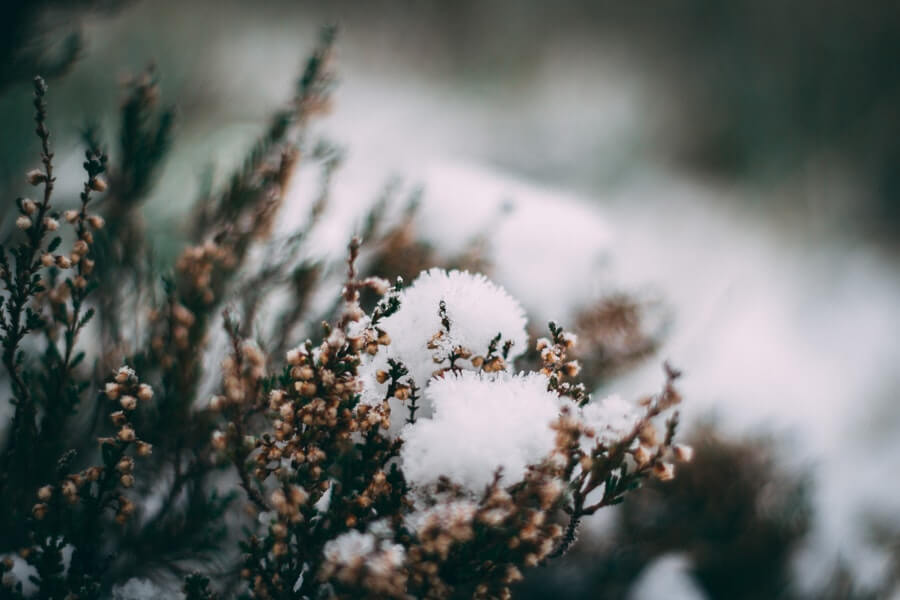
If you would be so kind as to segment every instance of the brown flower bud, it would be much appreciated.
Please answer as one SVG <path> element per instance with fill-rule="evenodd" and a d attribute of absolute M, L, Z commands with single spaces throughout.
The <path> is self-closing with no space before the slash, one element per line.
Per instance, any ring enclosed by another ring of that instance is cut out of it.
<path fill-rule="evenodd" d="M 658 462 L 653 466 L 653 472 L 656 477 L 662 481 L 668 481 L 674 478 L 674 465 L 670 463 Z"/>
<path fill-rule="evenodd" d="M 647 464 L 651 458 L 651 454 L 647 447 L 641 445 L 633 451 L 633 456 L 638 466 L 643 466 Z"/>
<path fill-rule="evenodd" d="M 130 442 L 135 440 L 135 434 L 134 429 L 126 425 L 121 428 L 118 433 L 117 436 L 120 441 L 126 442 Z"/>
<path fill-rule="evenodd" d="M 46 174 L 39 169 L 31 169 L 26 174 L 26 178 L 29 184 L 33 186 L 36 186 L 46 181 Z"/>
<path fill-rule="evenodd" d="M 146 402 L 150 401 L 153 397 L 154 392 L 151 386 L 145 383 L 141 383 L 138 388 L 138 398 L 142 401 Z"/>
<path fill-rule="evenodd" d="M 105 394 L 110 400 L 114 400 L 118 399 L 121 389 L 120 385 L 114 382 L 108 382 L 105 386 Z"/>
<path fill-rule="evenodd" d="M 78 490 L 76 484 L 71 480 L 67 480 L 61 485 L 61 490 L 62 494 L 68 502 L 73 503 L 77 500 L 77 496 Z"/>
<path fill-rule="evenodd" d="M 44 502 L 49 501 L 52 496 L 53 487 L 49 485 L 45 485 L 39 489 L 37 495 L 38 499 Z"/>
<path fill-rule="evenodd" d="M 88 243 L 83 240 L 78 240 L 73 243 L 72 253 L 78 255 L 82 256 L 88 253 L 90 249 Z"/>
<path fill-rule="evenodd" d="M 92 190 L 100 193 L 105 192 L 108 186 L 106 180 L 100 176 L 98 176 L 91 179 L 89 184 Z"/>
<path fill-rule="evenodd" d="M 213 447 L 217 450 L 221 451 L 225 449 L 227 440 L 224 432 L 220 431 L 215 431 L 212 435 L 211 442 Z"/>
<path fill-rule="evenodd" d="M 682 462 L 688 463 L 692 461 L 694 454 L 694 450 L 691 446 L 680 444 L 676 444 L 673 448 L 673 452 L 676 459 Z"/>
<path fill-rule="evenodd" d="M 146 442 L 138 441 L 136 445 L 136 452 L 138 456 L 142 457 L 146 457 L 152 454 L 152 445 Z"/>
<path fill-rule="evenodd" d="M 289 365 L 298 365 L 302 363 L 303 355 L 299 349 L 291 349 L 286 354 L 286 360 Z"/>
<path fill-rule="evenodd" d="M 43 503 L 38 503 L 33 506 L 32 510 L 32 514 L 34 518 L 38 520 L 42 520 L 46 515 L 48 508 L 47 504 Z"/>

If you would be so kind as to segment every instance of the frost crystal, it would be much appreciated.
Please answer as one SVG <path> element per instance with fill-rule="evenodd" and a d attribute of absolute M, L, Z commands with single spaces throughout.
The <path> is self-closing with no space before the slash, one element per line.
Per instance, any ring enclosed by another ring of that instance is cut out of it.
<path fill-rule="evenodd" d="M 477 493 L 490 483 L 498 467 L 502 467 L 503 481 L 508 484 L 521 480 L 525 474 L 527 465 L 539 463 L 554 450 L 555 433 L 550 426 L 559 416 L 560 399 L 547 390 L 548 379 L 541 374 L 513 375 L 503 373 L 492 375 L 465 371 L 456 375 L 448 374 L 444 378 L 434 379 L 425 392 L 426 398 L 432 402 L 434 413 L 431 419 L 421 419 L 403 429 L 404 444 L 401 455 L 407 480 L 423 487 L 443 475 Z"/>
<path fill-rule="evenodd" d="M 429 508 L 411 513 L 405 517 L 405 524 L 408 529 L 419 535 L 428 528 L 436 526 L 447 530 L 461 526 L 467 526 L 472 523 L 478 506 L 473 502 L 465 500 L 458 500 L 450 502 L 441 503 Z"/>
<path fill-rule="evenodd" d="M 184 598 L 184 594 L 175 592 L 171 590 L 164 588 L 147 579 L 131 578 L 123 584 L 114 587 L 111 592 L 113 600 L 155 600 L 159 598 Z"/>
<path fill-rule="evenodd" d="M 593 429 L 596 435 L 595 439 L 605 445 L 609 445 L 619 441 L 630 433 L 640 419 L 640 413 L 635 405 L 623 399 L 617 395 L 612 395 L 602 400 L 589 403 L 582 409 L 581 417 L 585 425 Z"/>
<path fill-rule="evenodd" d="M 355 530 L 351 530 L 326 543 L 323 552 L 327 561 L 336 566 L 345 566 L 356 567 L 364 564 L 372 571 L 378 574 L 387 575 L 393 570 L 401 566 L 405 558 L 405 550 L 401 545 L 386 543 L 377 544 L 376 537 L 371 533 L 362 533 Z"/>
<path fill-rule="evenodd" d="M 375 550 L 376 540 L 372 534 L 351 530 L 326 543 L 324 547 L 324 556 L 330 562 L 341 565 L 349 565 L 364 559 Z"/>
<path fill-rule="evenodd" d="M 436 370 L 450 366 L 449 357 L 460 348 L 474 356 L 485 356 L 494 337 L 500 334 L 497 352 L 501 352 L 505 343 L 511 342 L 507 364 L 527 349 L 526 317 L 522 306 L 502 288 L 491 282 L 483 275 L 454 270 L 450 271 L 435 268 L 420 274 L 411 286 L 400 293 L 400 309 L 377 325 L 390 336 L 392 342 L 367 365 L 363 368 L 367 392 L 364 396 L 365 403 L 377 403 L 383 399 L 386 386 L 375 382 L 373 374 L 378 370 L 386 370 L 389 358 L 399 361 L 409 370 L 409 375 L 420 388 L 424 388 Z M 470 360 L 459 359 L 454 362 L 454 366 L 465 369 L 474 369 Z M 445 323 L 440 313 L 443 302 Z"/>

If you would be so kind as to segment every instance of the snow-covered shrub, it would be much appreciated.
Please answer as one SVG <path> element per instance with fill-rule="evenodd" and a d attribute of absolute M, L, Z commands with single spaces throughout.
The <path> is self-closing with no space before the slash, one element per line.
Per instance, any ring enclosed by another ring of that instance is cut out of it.
<path fill-rule="evenodd" d="M 329 107 L 331 31 L 310 58 L 291 105 L 275 113 L 271 125 L 221 189 L 206 188 L 189 222 L 189 241 L 156 278 L 138 209 L 152 183 L 171 132 L 172 111 L 156 109 L 156 81 L 152 70 L 128 84 L 117 151 L 106 153 L 98 131 L 87 131 L 86 178 L 77 208 L 57 206 L 43 80 L 35 79 L 35 104 L 41 163 L 25 180 L 41 192 L 41 200 L 18 199 L 13 236 L 0 250 L 0 343 L 14 410 L 0 454 L 0 554 L 19 553 L 0 562 L 0 599 L 135 597 L 154 595 L 177 575 L 186 598 L 451 597 L 504 598 L 526 569 L 563 555 L 574 541 L 581 519 L 615 503 L 647 478 L 672 479 L 675 460 L 691 453 L 674 445 L 678 372 L 667 367 L 663 390 L 634 404 L 614 397 L 594 402 L 578 379 L 580 364 L 572 356 L 576 338 L 551 322 L 549 336 L 531 342 L 522 305 L 484 275 L 456 269 L 423 268 L 408 286 L 378 276 L 399 229 L 378 229 L 387 208 L 377 204 L 361 228 L 375 252 L 366 259 L 359 238 L 352 238 L 344 276 L 306 244 L 328 202 L 328 184 L 341 158 L 332 144 L 311 138 L 310 121 Z M 280 205 L 301 157 L 321 170 L 322 188 L 300 230 L 274 240 Z M 479 264 L 476 256 L 456 259 L 459 266 Z M 103 216 L 93 209 L 102 193 Z M 32 570 L 24 582 L 22 560 Z"/>

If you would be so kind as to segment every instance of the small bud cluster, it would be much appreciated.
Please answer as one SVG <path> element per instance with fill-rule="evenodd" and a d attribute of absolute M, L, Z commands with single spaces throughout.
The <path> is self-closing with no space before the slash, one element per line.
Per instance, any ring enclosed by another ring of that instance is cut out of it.
<path fill-rule="evenodd" d="M 301 578 L 309 591 L 326 584 L 337 597 L 444 598 L 457 593 L 461 576 L 472 582 L 475 598 L 509 598 L 510 586 L 522 578 L 522 572 L 565 552 L 574 539 L 580 518 L 621 500 L 623 495 L 647 477 L 671 478 L 673 459 L 690 460 L 691 449 L 673 444 L 676 419 L 670 419 L 661 435 L 653 420 L 680 402 L 671 369 L 665 390 L 638 409 L 611 398 L 594 404 L 576 379 L 580 365 L 568 357 L 576 337 L 551 324 L 551 336 L 537 342 L 542 361 L 541 372 L 516 375 L 509 373 L 510 344 L 501 344 L 501 335 L 488 336 L 482 349 L 446 344 L 455 335 L 475 339 L 458 302 L 439 305 L 434 314 L 417 308 L 442 327 L 419 351 L 441 355 L 440 377 L 429 380 L 421 398 L 432 403 L 432 417 L 410 420 L 399 436 L 390 429 L 391 401 L 414 402 L 419 390 L 401 361 L 380 355 L 396 353 L 389 319 L 382 328 L 381 304 L 368 316 L 359 308 L 360 289 L 391 294 L 383 280 L 356 280 L 353 264 L 358 246 L 351 247 L 350 272 L 335 325 L 326 327 L 320 344 L 308 342 L 286 352 L 284 374 L 267 380 L 256 347 L 239 338 L 237 326 L 229 326 L 233 352 L 224 362 L 222 391 L 211 406 L 226 418 L 211 445 L 234 463 L 249 498 L 268 518 L 265 534 L 249 539 L 242 575 L 256 598 L 279 597 L 301 576 L 292 565 L 309 565 L 312 574 Z M 270 429 L 257 432 L 247 415 L 268 408 Z M 475 440 L 472 448 L 461 448 L 454 459 L 450 439 Z M 366 394 L 367 382 L 387 388 L 376 401 Z M 482 465 L 497 460 L 496 470 L 486 487 Z M 589 505 L 588 495 L 600 487 L 599 498 Z M 443 274 L 429 272 L 430 281 L 443 281 Z M 462 287 L 469 285 L 468 275 L 458 277 Z M 475 277 L 474 285 L 493 290 Z M 409 302 L 415 293 L 399 296 Z"/>
<path fill-rule="evenodd" d="M 377 597 L 392 598 L 406 598 L 407 580 L 403 566 L 406 552 L 402 545 L 378 539 L 372 534 L 351 530 L 326 544 L 323 552 L 325 560 L 319 575 L 323 578 L 334 582 L 340 591 L 347 590 L 368 590 Z"/>
<path fill-rule="evenodd" d="M 107 382 L 102 393 L 117 408 L 108 415 L 116 430 L 114 437 L 98 438 L 102 450 L 103 466 L 93 466 L 65 476 L 54 485 L 45 485 L 39 488 L 36 494 L 38 502 L 32 508 L 32 516 L 37 520 L 43 520 L 52 508 L 60 506 L 59 499 L 66 505 L 75 505 L 82 501 L 92 500 L 90 506 L 98 506 L 101 500 L 116 508 L 115 521 L 123 525 L 135 511 L 135 504 L 123 495 L 115 492 L 116 488 L 128 489 L 134 486 L 134 458 L 126 453 L 132 447 L 134 456 L 141 458 L 152 454 L 152 445 L 139 439 L 129 417 L 138 407 L 139 403 L 147 403 L 153 398 L 153 391 L 150 386 L 139 381 L 133 369 L 125 365 L 116 371 L 111 381 Z"/>
<path fill-rule="evenodd" d="M 190 290 L 188 297 L 197 297 L 206 305 L 210 305 L 215 302 L 217 295 L 214 285 L 214 269 L 218 266 L 227 269 L 235 268 L 237 261 L 235 255 L 225 246 L 217 244 L 210 239 L 203 244 L 186 248 L 178 258 L 176 264 L 176 269 L 181 280 L 186 283 L 186 289 Z"/>

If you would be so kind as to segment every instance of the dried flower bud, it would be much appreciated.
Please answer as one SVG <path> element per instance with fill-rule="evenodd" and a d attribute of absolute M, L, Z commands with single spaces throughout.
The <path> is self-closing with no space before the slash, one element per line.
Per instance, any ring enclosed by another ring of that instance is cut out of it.
<path fill-rule="evenodd" d="M 43 503 L 38 503 L 33 506 L 32 510 L 32 514 L 34 518 L 38 520 L 42 520 L 46 515 L 48 508 L 47 504 Z"/>
<path fill-rule="evenodd" d="M 648 423 L 641 428 L 638 436 L 641 443 L 651 447 L 659 445 L 659 434 L 655 426 L 651 423 Z"/>
<path fill-rule="evenodd" d="M 77 496 L 78 490 L 76 485 L 72 480 L 67 480 L 61 485 L 61 490 L 62 494 L 68 502 L 73 503 L 77 500 Z"/>
<path fill-rule="evenodd" d="M 650 452 L 647 447 L 641 445 L 633 451 L 633 456 L 638 466 L 642 466 L 647 464 L 650 460 L 651 456 Z"/>
<path fill-rule="evenodd" d="M 313 383 L 309 382 L 298 382 L 294 384 L 296 389 L 303 397 L 311 397 L 315 395 L 317 390 L 317 386 Z"/>
<path fill-rule="evenodd" d="M 50 267 L 55 264 L 55 260 L 52 254 L 44 253 L 41 257 L 41 264 L 45 267 Z"/>
<path fill-rule="evenodd" d="M 188 327 L 192 326 L 196 319 L 194 314 L 186 307 L 180 304 L 176 304 L 172 309 L 172 313 L 175 320 L 182 325 Z"/>
<path fill-rule="evenodd" d="M 124 457 L 116 464 L 116 469 L 121 473 L 131 473 L 133 469 L 134 465 L 134 460 L 130 457 Z"/>
<path fill-rule="evenodd" d="M 124 409 L 129 411 L 134 410 L 137 406 L 137 400 L 134 396 L 128 395 L 121 396 L 120 403 Z"/>
<path fill-rule="evenodd" d="M 287 528 L 282 522 L 277 522 L 272 525 L 270 529 L 274 537 L 281 539 L 285 538 L 287 535 Z"/>
<path fill-rule="evenodd" d="M 126 442 L 130 442 L 135 440 L 135 433 L 134 429 L 126 425 L 121 428 L 118 433 L 117 436 L 120 441 Z"/>
<path fill-rule="evenodd" d="M 90 179 L 90 186 L 92 190 L 100 193 L 105 192 L 108 186 L 104 178 L 98 176 Z"/>
<path fill-rule="evenodd" d="M 303 355 L 299 349 L 291 349 L 286 354 L 286 360 L 289 365 L 297 365 L 301 364 Z"/>
<path fill-rule="evenodd" d="M 73 279 L 73 284 L 76 288 L 81 289 L 86 288 L 87 284 L 87 280 L 83 276 L 79 275 Z"/>
<path fill-rule="evenodd" d="M 139 384 L 137 395 L 140 400 L 146 402 L 150 401 L 153 397 L 154 392 L 151 386 L 145 383 Z"/>
<path fill-rule="evenodd" d="M 16 220 L 16 225 L 19 229 L 26 230 L 32 226 L 32 222 L 30 218 L 24 215 L 21 215 Z"/>
<path fill-rule="evenodd" d="M 120 385 L 114 382 L 108 382 L 105 386 L 105 394 L 108 398 L 112 400 L 116 400 L 119 396 L 120 392 Z"/>
<path fill-rule="evenodd" d="M 654 465 L 653 470 L 654 475 L 661 481 L 668 481 L 674 478 L 674 465 L 670 463 L 659 462 Z"/>
<path fill-rule="evenodd" d="M 51 232 L 58 230 L 59 224 L 57 220 L 53 218 L 49 217 L 45 217 L 43 222 L 46 229 Z"/>
<path fill-rule="evenodd" d="M 293 504 L 298 506 L 304 504 L 308 498 L 308 493 L 304 489 L 300 487 L 295 485 L 290 488 L 290 499 Z"/>
<path fill-rule="evenodd" d="M 98 215 L 92 215 L 87 217 L 87 221 L 91 227 L 98 230 L 103 228 L 105 224 L 105 220 Z"/>
<path fill-rule="evenodd" d="M 564 365 L 563 370 L 564 374 L 568 377 L 576 377 L 580 373 L 581 367 L 578 361 L 572 361 L 568 362 Z"/>
<path fill-rule="evenodd" d="M 152 455 L 152 445 L 146 442 L 138 441 L 136 444 L 136 452 L 138 456 L 142 457 L 146 457 Z"/>
<path fill-rule="evenodd" d="M 76 210 L 67 210 L 64 214 L 65 219 L 69 224 L 74 223 L 78 220 L 80 212 Z"/>
<path fill-rule="evenodd" d="M 73 243 L 72 253 L 78 255 L 82 256 L 88 253 L 90 249 L 87 243 L 83 240 L 78 240 Z"/>
<path fill-rule="evenodd" d="M 95 265 L 95 260 L 85 258 L 82 262 L 82 270 L 85 275 L 90 275 Z"/>
<path fill-rule="evenodd" d="M 55 258 L 56 265 L 62 269 L 69 269 L 72 265 L 71 261 L 68 257 L 60 255 Z"/>
<path fill-rule="evenodd" d="M 120 477 L 120 482 L 123 487 L 128 488 L 132 487 L 134 483 L 134 477 L 130 474 L 125 474 Z"/>
<path fill-rule="evenodd" d="M 53 487 L 49 485 L 45 485 L 39 489 L 37 495 L 38 499 L 44 502 L 49 501 L 52 496 Z"/>
<path fill-rule="evenodd" d="M 123 496 L 119 496 L 119 513 L 128 516 L 134 513 L 135 507 L 134 503 L 129 500 Z"/>
<path fill-rule="evenodd" d="M 33 186 L 37 186 L 46 181 L 46 176 L 42 170 L 38 169 L 31 169 L 26 174 L 26 178 L 29 184 Z"/>
<path fill-rule="evenodd" d="M 214 449 L 221 451 L 225 449 L 227 440 L 224 432 L 216 430 L 212 435 L 211 442 Z"/>
<path fill-rule="evenodd" d="M 389 378 L 389 374 L 383 370 L 378 370 L 375 375 L 376 381 L 380 384 L 386 383 Z"/>
<path fill-rule="evenodd" d="M 26 215 L 32 215 L 37 209 L 36 203 L 32 200 L 27 198 L 22 200 L 21 205 L 22 212 Z"/>
<path fill-rule="evenodd" d="M 675 457 L 678 461 L 688 463 L 692 461 L 694 454 L 694 450 L 691 446 L 680 444 L 676 444 L 673 448 L 673 452 Z"/>

